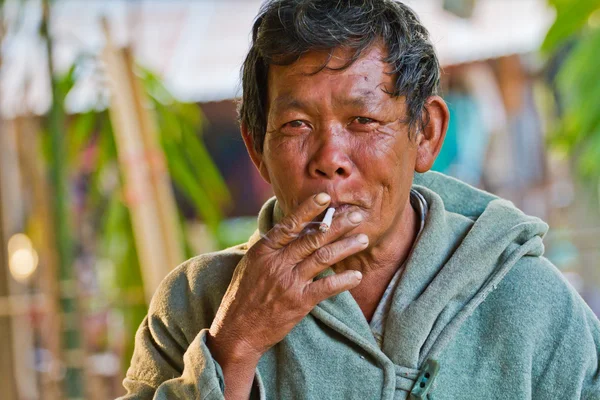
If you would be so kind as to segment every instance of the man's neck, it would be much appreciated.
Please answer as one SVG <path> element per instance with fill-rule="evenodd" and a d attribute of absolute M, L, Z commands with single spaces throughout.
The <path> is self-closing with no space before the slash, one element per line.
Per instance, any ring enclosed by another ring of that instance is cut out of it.
<path fill-rule="evenodd" d="M 373 249 L 339 263 L 334 266 L 336 273 L 349 269 L 359 270 L 364 274 L 361 284 L 350 291 L 369 322 L 385 290 L 396 271 L 405 261 L 408 257 L 418 234 L 420 226 L 420 219 L 418 214 L 411 205 L 409 200 L 404 211 L 391 232 Z"/>

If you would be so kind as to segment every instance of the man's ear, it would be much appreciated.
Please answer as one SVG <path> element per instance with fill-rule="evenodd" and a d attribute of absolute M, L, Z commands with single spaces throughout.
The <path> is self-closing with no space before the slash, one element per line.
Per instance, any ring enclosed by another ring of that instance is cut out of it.
<path fill-rule="evenodd" d="M 417 156 L 415 166 L 415 171 L 419 173 L 423 173 L 430 170 L 442 147 L 448 126 L 450 116 L 448 108 L 444 100 L 438 96 L 430 96 L 424 105 L 429 115 L 429 121 L 422 131 L 419 132 L 416 140 L 417 148 Z M 422 118 L 426 118 L 425 114 Z"/>
<path fill-rule="evenodd" d="M 254 144 L 254 139 L 252 135 L 249 131 L 246 125 L 242 122 L 241 129 L 242 137 L 250 157 L 253 163 L 258 170 L 261 176 L 266 182 L 270 184 L 271 182 L 267 167 L 263 161 L 263 155 L 256 150 Z"/>

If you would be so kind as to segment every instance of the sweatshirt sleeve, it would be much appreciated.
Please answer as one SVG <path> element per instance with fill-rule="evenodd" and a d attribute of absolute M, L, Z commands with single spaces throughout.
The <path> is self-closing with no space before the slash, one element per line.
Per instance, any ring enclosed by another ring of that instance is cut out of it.
<path fill-rule="evenodd" d="M 205 343 L 208 329 L 202 329 L 184 353 L 179 350 L 180 357 L 168 350 L 168 339 L 164 337 L 154 338 L 145 318 L 136 337 L 136 353 L 123 384 L 128 393 L 121 399 L 202 399 L 223 399 L 224 385 L 223 375 L 220 366 L 213 359 Z M 171 343 L 173 349 L 178 348 L 175 344 Z"/>
<path fill-rule="evenodd" d="M 588 366 L 582 386 L 582 399 L 587 400 L 600 400 L 600 323 L 591 310 L 589 308 L 585 310 L 588 318 L 590 331 L 591 343 L 589 351 L 589 357 Z"/>
<path fill-rule="evenodd" d="M 206 344 L 206 340 L 209 329 L 241 254 L 217 254 L 199 256 L 183 264 L 166 277 L 157 290 L 150 305 L 148 315 L 143 321 L 136 334 L 134 353 L 123 384 L 127 392 L 121 399 L 126 400 L 161 399 L 224 399 L 224 380 L 221 368 L 213 358 Z M 265 398 L 258 371 L 251 398 Z"/>
<path fill-rule="evenodd" d="M 529 334 L 536 349 L 532 358 L 534 376 L 538 377 L 532 389 L 532 398 L 537 399 L 548 398 L 600 400 L 600 322 L 581 297 L 556 268 L 544 258 L 541 263 L 531 264 L 529 282 L 535 280 L 535 284 L 528 284 L 533 288 L 529 294 L 531 315 L 537 312 L 538 318 Z"/>
<path fill-rule="evenodd" d="M 600 323 L 591 310 L 573 289 L 572 296 L 575 297 L 567 313 L 564 313 L 563 322 L 557 330 L 558 339 L 548 358 L 541 374 L 542 378 L 534 392 L 540 396 L 535 398 L 563 398 L 587 400 L 600 400 Z M 562 392 L 561 397 L 555 396 Z"/>

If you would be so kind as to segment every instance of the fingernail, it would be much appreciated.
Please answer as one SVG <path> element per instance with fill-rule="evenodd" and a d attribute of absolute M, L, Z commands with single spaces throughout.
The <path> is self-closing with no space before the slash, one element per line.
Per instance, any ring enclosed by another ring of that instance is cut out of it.
<path fill-rule="evenodd" d="M 358 271 L 354 271 L 354 274 L 357 280 L 362 280 L 362 273 Z"/>
<path fill-rule="evenodd" d="M 357 223 L 361 222 L 363 219 L 363 215 L 358 212 L 352 212 L 348 217 L 348 218 L 351 222 L 356 224 Z"/>
<path fill-rule="evenodd" d="M 363 234 L 359 234 L 356 238 L 356 240 L 360 243 L 364 244 L 368 244 L 369 240 L 367 235 Z"/>
<path fill-rule="evenodd" d="M 319 193 L 314 198 L 317 204 L 321 205 L 325 205 L 331 200 L 330 196 L 326 193 Z"/>

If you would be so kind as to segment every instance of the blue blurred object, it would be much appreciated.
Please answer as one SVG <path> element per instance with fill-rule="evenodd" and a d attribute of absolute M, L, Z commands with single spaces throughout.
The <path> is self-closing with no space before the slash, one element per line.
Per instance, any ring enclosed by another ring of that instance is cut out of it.
<path fill-rule="evenodd" d="M 483 122 L 479 106 L 473 97 L 467 94 L 456 92 L 450 92 L 445 98 L 450 111 L 450 121 L 443 146 L 432 169 L 455 177 L 473 185 L 478 185 L 481 179 L 485 156 L 487 149 L 490 135 Z"/>

